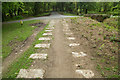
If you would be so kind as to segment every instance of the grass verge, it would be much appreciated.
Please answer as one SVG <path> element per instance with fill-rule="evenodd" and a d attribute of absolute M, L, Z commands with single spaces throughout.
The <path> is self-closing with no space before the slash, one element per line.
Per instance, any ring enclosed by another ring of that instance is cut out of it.
<path fill-rule="evenodd" d="M 23 41 L 27 39 L 33 32 L 34 29 L 38 27 L 34 26 L 36 27 L 32 27 L 28 24 L 36 23 L 34 22 L 39 22 L 39 20 L 32 20 L 30 21 L 24 21 L 23 27 L 22 25 L 21 27 L 20 23 L 15 23 L 3 24 L 2 31 L 2 56 L 4 61 L 4 57 L 5 58 L 11 53 L 13 48 L 16 46 L 18 46 L 16 45 Z"/>
<path fill-rule="evenodd" d="M 45 30 L 48 25 L 48 23 L 43 30 L 37 34 L 36 39 L 28 50 L 24 52 L 24 53 L 21 57 L 16 60 L 18 61 L 14 61 L 10 66 L 8 69 L 8 70 L 4 75 L 3 73 L 3 78 L 16 78 L 16 77 L 18 74 L 20 69 L 27 69 L 31 64 L 33 60 L 34 59 L 29 59 L 29 56 L 34 53 L 35 53 L 35 50 L 34 45 L 38 43 L 39 43 L 43 42 L 37 39 L 40 37 L 42 37 L 42 35 L 45 31 Z"/>

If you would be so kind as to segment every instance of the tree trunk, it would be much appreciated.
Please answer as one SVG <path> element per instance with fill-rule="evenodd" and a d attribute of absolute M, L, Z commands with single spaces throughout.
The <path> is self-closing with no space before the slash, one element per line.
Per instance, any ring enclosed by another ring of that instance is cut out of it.
<path fill-rule="evenodd" d="M 19 16 L 21 11 L 19 7 L 18 12 L 18 14 Z"/>
<path fill-rule="evenodd" d="M 48 1 L 48 11 L 51 11 L 49 9 L 51 8 L 49 7 L 50 5 Z"/>
<path fill-rule="evenodd" d="M 107 3 L 105 1 L 104 5 L 104 9 L 103 12 L 106 13 L 107 9 Z"/>
<path fill-rule="evenodd" d="M 44 9 L 43 9 L 45 13 L 46 11 L 46 2 L 44 2 Z"/>
<path fill-rule="evenodd" d="M 64 11 L 64 3 L 62 1 L 62 5 L 61 8 L 62 6 L 62 11 Z"/>
<path fill-rule="evenodd" d="M 5 12 L 3 12 L 2 15 L 2 20 L 3 22 L 6 18 Z"/>
<path fill-rule="evenodd" d="M 13 17 L 12 12 L 13 11 L 9 10 L 10 17 L 12 18 Z"/>
<path fill-rule="evenodd" d="M 85 9 L 85 14 L 87 14 L 87 9 Z"/>

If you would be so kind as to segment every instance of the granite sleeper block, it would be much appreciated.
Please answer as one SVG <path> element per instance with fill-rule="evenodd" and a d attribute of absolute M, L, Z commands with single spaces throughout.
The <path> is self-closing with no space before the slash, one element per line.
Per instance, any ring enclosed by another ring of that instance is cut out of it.
<path fill-rule="evenodd" d="M 73 37 L 67 37 L 68 40 L 75 40 L 75 38 Z"/>
<path fill-rule="evenodd" d="M 91 70 L 76 70 L 76 73 L 83 75 L 85 78 L 91 78 L 95 75 L 94 74 Z"/>
<path fill-rule="evenodd" d="M 44 33 L 43 36 L 47 36 L 52 35 L 52 33 Z"/>
<path fill-rule="evenodd" d="M 35 48 L 49 48 L 50 47 L 50 43 L 48 44 L 37 44 L 36 43 Z"/>
<path fill-rule="evenodd" d="M 40 69 L 20 69 L 19 74 L 18 73 L 17 78 L 43 78 L 45 71 L 46 70 Z"/>
<path fill-rule="evenodd" d="M 40 37 L 39 40 L 51 40 L 51 38 L 47 37 Z"/>
<path fill-rule="evenodd" d="M 75 57 L 81 57 L 88 56 L 83 52 L 78 53 L 76 52 L 72 52 L 72 55 Z"/>
<path fill-rule="evenodd" d="M 37 59 L 46 59 L 48 55 L 46 54 L 42 54 L 36 53 L 34 54 L 30 54 L 32 55 L 28 58 Z"/>
<path fill-rule="evenodd" d="M 77 46 L 81 45 L 76 43 L 72 43 L 68 45 L 71 47 L 76 46 Z"/>

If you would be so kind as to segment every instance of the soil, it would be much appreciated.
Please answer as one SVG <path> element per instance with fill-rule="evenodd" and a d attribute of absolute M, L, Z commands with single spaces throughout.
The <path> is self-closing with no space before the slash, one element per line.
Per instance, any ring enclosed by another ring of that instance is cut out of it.
<path fill-rule="evenodd" d="M 72 20 L 68 19 L 69 20 L 65 21 L 69 23 L 72 22 L 71 25 L 71 31 L 73 31 L 75 37 L 76 35 L 77 39 L 76 41 L 78 41 L 81 45 L 81 46 L 89 56 L 90 57 L 86 59 L 83 61 L 86 61 L 88 59 L 88 64 L 90 64 L 89 67 L 90 68 L 91 65 L 95 65 L 92 67 L 91 68 L 94 70 L 92 71 L 97 70 L 96 74 L 98 72 L 99 72 L 102 78 L 103 77 L 107 77 L 111 75 L 117 75 L 118 73 L 118 43 L 116 42 L 112 42 L 109 37 L 114 36 L 112 35 L 116 35 L 118 38 L 118 32 L 114 30 L 111 31 L 107 30 L 106 29 L 103 23 L 100 23 L 101 24 L 100 26 L 96 25 L 97 26 L 93 25 L 91 27 L 91 24 L 99 24 L 99 22 L 98 22 L 87 17 L 83 17 L 85 18 L 80 18 L 76 19 L 76 22 L 74 22 L 74 20 L 70 19 Z M 97 66 L 100 65 L 101 69 L 97 69 Z M 106 40 L 105 38 L 104 40 L 104 36 L 107 36 Z M 75 50 L 77 50 L 81 49 L 79 48 L 77 49 Z M 115 71 L 112 69 L 116 69 L 116 71 Z M 104 74 L 103 74 L 100 72 L 104 72 Z M 101 45 L 104 45 L 102 48 Z M 99 33 L 102 32 L 101 34 Z M 88 67 L 87 65 L 86 67 Z M 105 69 L 106 68 L 108 69 Z"/>
<path fill-rule="evenodd" d="M 53 32 L 54 39 L 52 41 L 48 42 L 42 42 L 45 43 L 51 43 L 51 47 L 48 49 L 41 49 L 43 50 L 39 49 L 40 54 L 41 53 L 48 53 L 48 59 L 46 60 L 35 60 L 32 64 L 30 68 L 31 69 L 39 69 L 41 68 L 45 70 L 46 72 L 45 71 L 45 76 L 43 77 L 48 78 L 71 78 L 69 77 L 73 78 L 75 76 L 74 72 L 76 71 L 73 70 L 72 63 L 72 59 L 71 54 L 68 53 L 65 48 L 64 42 L 64 38 L 65 38 L 63 33 L 62 30 L 62 26 L 61 28 L 62 24 L 58 22 L 62 21 L 58 19 L 54 19 L 56 20 L 52 20 L 50 21 L 50 25 L 51 25 L 55 26 L 55 30 Z"/>

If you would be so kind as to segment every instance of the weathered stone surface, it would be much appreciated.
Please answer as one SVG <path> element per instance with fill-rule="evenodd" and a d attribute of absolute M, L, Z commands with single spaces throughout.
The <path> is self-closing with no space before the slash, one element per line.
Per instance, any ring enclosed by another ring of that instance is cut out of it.
<path fill-rule="evenodd" d="M 19 71 L 19 75 L 18 73 L 17 78 L 43 78 L 45 71 L 42 69 L 22 69 Z"/>
<path fill-rule="evenodd" d="M 51 38 L 47 37 L 40 37 L 39 40 L 51 40 Z"/>
<path fill-rule="evenodd" d="M 34 27 L 36 26 L 31 26 Z"/>
<path fill-rule="evenodd" d="M 91 78 L 95 75 L 94 74 L 91 70 L 76 70 L 77 73 L 82 75 L 86 78 Z"/>
<path fill-rule="evenodd" d="M 49 28 L 45 28 L 48 29 L 54 29 L 54 27 L 47 27 Z"/>
<path fill-rule="evenodd" d="M 71 40 L 75 40 L 75 37 L 67 37 L 67 39 Z"/>
<path fill-rule="evenodd" d="M 43 36 L 47 36 L 52 35 L 52 33 L 44 33 Z"/>
<path fill-rule="evenodd" d="M 74 33 L 64 33 L 67 35 L 72 35 Z"/>
<path fill-rule="evenodd" d="M 37 59 L 46 59 L 47 58 L 47 54 L 41 54 L 37 53 L 35 54 L 30 54 L 32 55 L 28 58 Z"/>
<path fill-rule="evenodd" d="M 83 52 L 78 53 L 76 52 L 72 52 L 72 55 L 75 57 L 83 57 L 88 55 Z"/>
<path fill-rule="evenodd" d="M 38 48 L 49 48 L 50 47 L 50 43 L 48 44 L 36 44 L 35 47 Z"/>
<path fill-rule="evenodd" d="M 76 43 L 72 43 L 68 45 L 72 47 L 73 46 L 77 46 L 81 45 Z"/>

